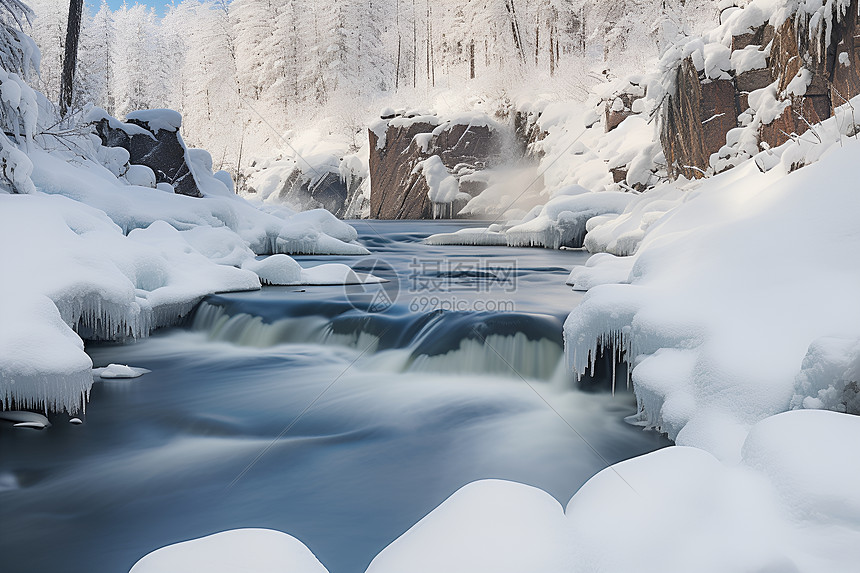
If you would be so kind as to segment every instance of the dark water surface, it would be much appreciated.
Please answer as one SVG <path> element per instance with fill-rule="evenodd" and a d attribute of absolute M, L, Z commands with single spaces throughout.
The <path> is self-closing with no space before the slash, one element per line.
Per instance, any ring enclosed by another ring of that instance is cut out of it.
<path fill-rule="evenodd" d="M 585 262 L 584 252 L 496 247 L 436 247 L 420 244 L 421 237 L 465 226 L 462 222 L 356 222 L 363 243 L 398 275 L 400 288 L 385 287 L 395 306 L 371 315 L 356 309 L 373 302 L 375 291 L 364 293 L 338 286 L 280 288 L 210 297 L 186 328 L 166 331 L 136 344 L 89 346 L 96 367 L 116 362 L 153 370 L 137 380 L 96 382 L 82 426 L 69 425 L 67 415 L 52 416 L 54 426 L 44 432 L 0 427 L 0 571 L 124 573 L 143 555 L 165 545 L 237 527 L 269 527 L 302 539 L 332 573 L 361 572 L 378 552 L 465 483 L 484 478 L 503 478 L 542 487 L 563 503 L 608 461 L 615 462 L 667 445 L 665 440 L 622 422 L 636 407 L 632 396 L 577 392 L 562 364 L 561 321 L 581 297 L 563 284 L 571 266 Z M 302 265 L 360 260 L 348 257 L 300 257 Z"/>

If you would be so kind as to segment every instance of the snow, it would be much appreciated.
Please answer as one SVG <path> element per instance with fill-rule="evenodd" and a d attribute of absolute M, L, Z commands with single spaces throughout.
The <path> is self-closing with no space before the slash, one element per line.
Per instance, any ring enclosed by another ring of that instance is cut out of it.
<path fill-rule="evenodd" d="M 564 515 L 561 505 L 542 490 L 519 484 L 498 480 L 484 480 L 466 485 L 379 553 L 367 569 L 367 573 L 431 573 L 443 571 L 451 573 L 469 573 L 477 571 L 492 571 L 496 573 L 517 573 L 525 571 L 560 571 L 564 569 L 563 548 L 567 541 L 564 530 Z"/>
<path fill-rule="evenodd" d="M 573 282 L 591 289 L 565 323 L 566 348 L 571 365 L 579 374 L 589 368 L 598 345 L 612 346 L 633 365 L 632 382 L 639 405 L 638 423 L 664 431 L 679 444 L 705 449 L 721 459 L 738 460 L 743 439 L 752 425 L 792 406 L 847 408 L 842 399 L 853 405 L 851 342 L 842 343 L 843 359 L 836 358 L 833 343 L 821 341 L 825 337 L 855 340 L 860 303 L 853 294 L 860 283 L 860 271 L 852 262 L 860 248 L 854 214 L 860 210 L 860 196 L 856 193 L 858 140 L 846 135 L 856 129 L 845 108 L 838 115 L 815 127 L 816 133 L 771 150 L 779 162 L 765 173 L 749 161 L 730 171 L 696 183 L 679 182 L 642 194 L 613 227 L 606 220 L 590 230 L 599 236 L 585 241 L 593 247 L 617 245 L 626 233 L 622 252 L 634 254 L 625 260 L 604 255 L 572 273 Z M 827 371 L 848 376 L 842 380 L 818 374 Z M 797 264 L 802 264 L 802 280 L 798 279 Z M 648 203 L 664 202 L 652 211 Z"/>
<path fill-rule="evenodd" d="M 124 178 L 129 184 L 143 187 L 156 188 L 156 178 L 152 169 L 144 165 L 133 165 L 129 165 L 124 175 Z"/>
<path fill-rule="evenodd" d="M 791 400 L 791 408 L 827 409 L 854 414 L 860 414 L 860 342 L 860 335 L 848 338 L 838 338 L 828 337 L 816 339 L 810 346 L 795 380 L 794 394 Z"/>
<path fill-rule="evenodd" d="M 504 232 L 491 231 L 487 228 L 466 228 L 450 233 L 435 234 L 428 237 L 423 241 L 430 245 L 470 245 L 503 246 L 507 244 L 506 238 Z"/>
<path fill-rule="evenodd" d="M 735 74 L 740 74 L 749 71 L 765 68 L 767 64 L 767 59 L 769 55 L 769 50 L 762 50 L 759 46 L 751 45 L 740 50 L 736 50 L 731 53 L 731 67 L 734 68 Z"/>
<path fill-rule="evenodd" d="M 426 181 L 428 188 L 428 196 L 432 203 L 451 203 L 456 199 L 459 192 L 459 184 L 456 178 L 450 174 L 438 155 L 434 155 L 427 159 L 418 163 L 415 168 L 415 172 L 420 171 Z"/>
<path fill-rule="evenodd" d="M 165 573 L 173 571 L 205 571 L 209 573 L 234 573 L 238 571 L 252 571 L 256 573 L 328 573 L 307 547 L 294 537 L 269 529 L 252 529 L 248 528 L 222 532 L 162 548 L 143 557 L 132 567 L 130 573 Z"/>
<path fill-rule="evenodd" d="M 327 263 L 308 268 L 302 270 L 302 283 L 314 285 L 352 285 L 387 282 L 386 280 L 371 274 L 361 273 L 357 273 L 350 267 L 346 265 L 338 263 Z"/>
<path fill-rule="evenodd" d="M 173 132 L 178 131 L 182 124 L 182 118 L 179 112 L 169 109 L 148 109 L 130 112 L 126 115 L 126 119 L 146 123 L 150 130 L 156 133 L 161 130 Z"/>
<path fill-rule="evenodd" d="M 114 364 L 110 364 L 106 367 L 93 369 L 93 375 L 105 379 L 126 379 L 137 378 L 152 371 L 144 368 L 132 367 L 126 365 Z"/>
<path fill-rule="evenodd" d="M 477 228 L 465 229 L 452 233 L 432 235 L 426 239 L 427 244 L 537 246 L 555 249 L 565 246 L 581 246 L 582 238 L 585 234 L 585 225 L 590 218 L 607 213 L 621 213 L 636 195 L 627 193 L 617 192 L 588 193 L 585 189 L 573 186 L 561 191 L 558 196 L 542 207 L 536 208 L 531 216 L 527 215 L 522 221 L 507 228 L 500 226 L 493 228 Z"/>
<path fill-rule="evenodd" d="M 84 113 L 83 121 L 89 123 L 97 123 L 102 120 L 107 120 L 109 127 L 123 131 L 130 136 L 139 135 L 143 135 L 155 140 L 155 136 L 148 130 L 136 124 L 126 123 L 120 121 L 109 114 L 105 110 L 98 107 L 92 107 Z"/>
<path fill-rule="evenodd" d="M 141 186 L 143 170 L 124 167 L 128 152 L 111 152 L 84 135 L 74 143 L 105 166 L 68 151 L 47 152 L 33 147 L 25 158 L 31 167 L 26 180 L 33 192 L 22 195 L 0 194 L 0 248 L 6 272 L 0 291 L 3 320 L 0 324 L 0 342 L 5 350 L 0 360 L 0 407 L 77 411 L 86 401 L 93 380 L 92 363 L 84 351 L 82 338 L 116 340 L 144 337 L 157 328 L 178 323 L 202 297 L 213 292 L 260 289 L 261 276 L 243 266 L 259 255 L 278 254 L 283 267 L 289 253 L 364 255 L 368 251 L 356 243 L 357 231 L 322 209 L 299 213 L 277 206 L 255 206 L 232 194 L 228 186 L 211 172 L 211 157 L 204 150 L 190 151 L 191 166 L 206 197 L 196 198 L 161 192 Z M 149 117 L 174 123 L 171 114 L 162 113 Z M 300 276 L 298 282 L 320 280 L 313 274 Z M 151 170 L 145 167 L 147 183 L 151 183 Z M 125 173 L 126 183 L 116 178 L 118 173 Z M 323 278 L 332 281 L 333 272 Z"/>

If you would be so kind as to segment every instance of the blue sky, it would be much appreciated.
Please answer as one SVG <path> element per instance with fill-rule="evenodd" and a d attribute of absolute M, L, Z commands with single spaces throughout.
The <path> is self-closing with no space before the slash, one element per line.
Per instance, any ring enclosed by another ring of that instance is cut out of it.
<path fill-rule="evenodd" d="M 159 15 L 163 15 L 166 5 L 172 4 L 171 0 L 144 0 L 137 2 L 134 0 L 125 0 L 127 4 L 132 5 L 136 3 L 143 4 L 154 7 Z M 124 1 L 124 0 L 107 0 L 107 3 L 111 9 L 115 10 L 121 7 Z M 84 0 L 94 11 L 98 9 L 101 4 L 101 0 Z M 181 0 L 177 0 L 178 4 Z"/>

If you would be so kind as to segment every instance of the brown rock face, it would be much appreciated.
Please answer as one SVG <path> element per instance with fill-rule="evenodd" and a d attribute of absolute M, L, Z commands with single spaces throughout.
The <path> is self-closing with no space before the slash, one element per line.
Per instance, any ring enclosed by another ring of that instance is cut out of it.
<path fill-rule="evenodd" d="M 858 27 L 858 0 L 852 0 L 845 13 L 834 7 L 830 46 L 825 44 L 825 34 L 810 36 L 808 18 L 800 12 L 787 20 L 776 30 L 767 25 L 732 38 L 732 50 L 740 50 L 752 45 L 771 46 L 767 67 L 738 74 L 733 81 L 721 80 L 703 83 L 689 58 L 681 62 L 676 71 L 676 91 L 666 98 L 661 109 L 661 138 L 670 176 L 702 177 L 709 168 L 709 156 L 724 146 L 726 133 L 737 125 L 737 114 L 747 110 L 749 93 L 767 86 L 776 80 L 778 97 L 788 104 L 782 114 L 770 124 L 761 126 L 758 139 L 774 147 L 806 132 L 815 124 L 831 116 L 836 108 L 860 93 L 860 31 Z M 802 95 L 788 92 L 788 87 L 802 69 L 809 73 L 809 82 Z"/>
<path fill-rule="evenodd" d="M 835 48 L 833 74 L 829 92 L 832 110 L 847 102 L 850 98 L 860 94 L 860 17 L 858 17 L 857 1 L 855 0 L 849 8 L 844 20 L 841 22 L 838 33 L 840 38 Z"/>
<path fill-rule="evenodd" d="M 710 155 L 718 151 L 725 143 L 725 134 L 737 124 L 737 113 L 734 82 L 730 80 L 719 80 L 702 83 L 691 59 L 687 57 L 678 69 L 676 78 L 677 92 L 669 96 L 662 109 L 661 139 L 670 175 L 674 177 L 701 178 L 708 167 Z"/>
<path fill-rule="evenodd" d="M 416 164 L 424 158 L 418 146 L 413 144 L 414 136 L 421 133 L 431 133 L 436 126 L 429 123 L 415 122 L 407 127 L 390 127 L 386 129 L 384 146 L 378 148 L 379 138 L 373 130 L 368 131 L 370 148 L 369 169 L 371 180 L 371 218 L 384 219 L 425 219 L 430 217 L 431 209 L 426 185 L 422 176 L 413 173 Z"/>
<path fill-rule="evenodd" d="M 744 49 L 748 46 L 753 45 L 764 47 L 774 38 L 774 30 L 771 25 L 767 24 L 757 28 L 751 32 L 737 35 L 732 38 L 731 49 L 732 51 Z"/>
<path fill-rule="evenodd" d="M 415 121 L 404 125 L 389 125 L 385 132 L 384 144 L 379 147 L 379 138 L 373 130 L 369 130 L 370 156 L 369 166 L 371 181 L 371 217 L 379 219 L 427 219 L 434 216 L 434 207 L 428 197 L 428 187 L 422 174 L 415 172 L 416 164 L 437 154 L 447 169 L 452 172 L 459 166 L 464 164 L 476 169 L 482 169 L 499 157 L 503 147 L 503 135 L 497 130 L 486 126 L 457 123 L 447 124 L 434 135 L 430 135 L 438 126 L 433 122 Z M 429 142 L 424 147 L 414 140 L 418 134 L 428 134 Z M 451 215 L 453 208 L 442 209 L 437 206 L 435 214 Z"/>
<path fill-rule="evenodd" d="M 702 124 L 702 140 L 704 155 L 709 158 L 711 154 L 716 153 L 726 142 L 725 136 L 728 131 L 737 126 L 738 111 L 736 107 L 735 94 L 735 86 L 733 80 L 715 80 L 701 85 L 701 99 L 700 120 Z"/>
<path fill-rule="evenodd" d="M 778 91 L 783 94 L 802 67 L 812 74 L 804 95 L 785 94 L 786 98 L 790 103 L 781 116 L 769 125 L 761 126 L 760 139 L 773 146 L 782 144 L 794 135 L 802 135 L 815 124 L 831 116 L 836 108 L 860 92 L 858 41 L 858 0 L 853 0 L 846 12 L 835 17 L 829 46 L 824 45 L 824 36 L 819 40 L 809 40 L 808 23 L 796 16 L 786 21 L 776 32 L 772 52 L 774 76 L 779 79 Z"/>

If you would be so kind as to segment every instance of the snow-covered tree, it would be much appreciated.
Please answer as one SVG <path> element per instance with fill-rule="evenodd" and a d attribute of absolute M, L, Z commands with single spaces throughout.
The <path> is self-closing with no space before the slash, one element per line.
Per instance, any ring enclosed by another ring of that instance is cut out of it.
<path fill-rule="evenodd" d="M 38 50 L 34 42 L 22 29 L 33 15 L 29 8 L 18 0 L 0 0 L 0 91 L 3 96 L 0 100 L 0 128 L 0 189 L 16 192 L 31 192 L 34 186 L 30 178 L 32 164 L 27 156 L 20 148 L 28 149 L 31 144 L 38 117 L 37 93 L 25 82 L 31 77 L 31 70 L 38 67 Z"/>

